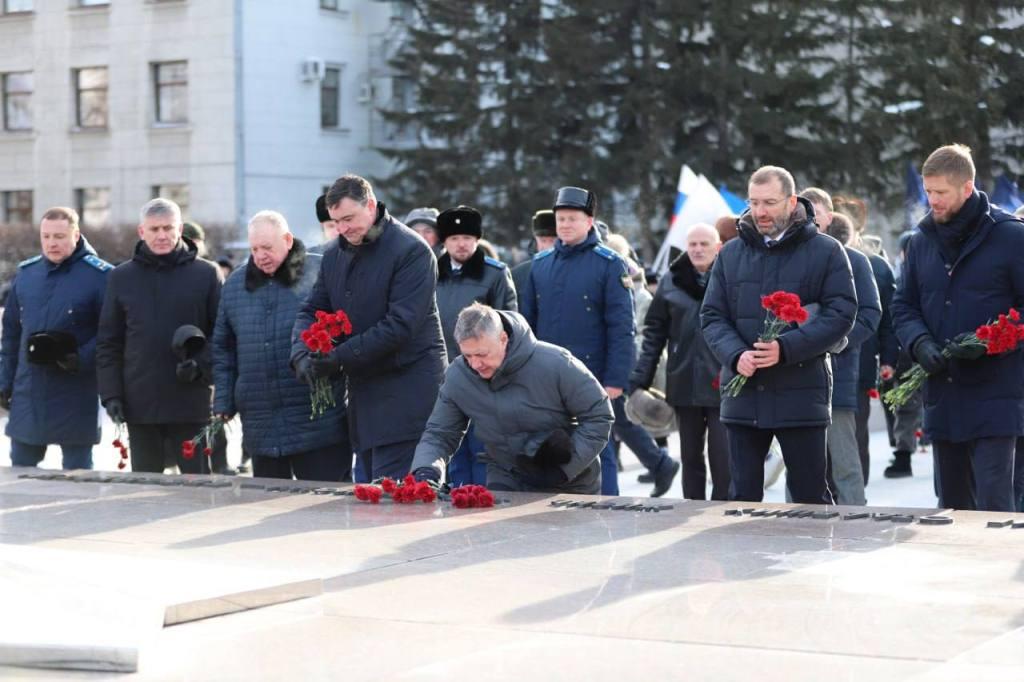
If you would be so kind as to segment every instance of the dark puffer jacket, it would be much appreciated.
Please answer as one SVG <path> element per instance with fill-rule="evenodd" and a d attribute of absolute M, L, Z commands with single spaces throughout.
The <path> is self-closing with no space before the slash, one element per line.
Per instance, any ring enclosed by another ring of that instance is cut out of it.
<path fill-rule="evenodd" d="M 895 368 L 899 361 L 900 348 L 893 327 L 891 305 L 896 286 L 893 270 L 886 259 L 878 255 L 869 255 L 882 309 L 882 313 L 876 333 L 861 346 L 859 389 L 862 393 L 879 386 L 879 365 L 885 365 Z"/>
<path fill-rule="evenodd" d="M 867 341 L 873 338 L 877 330 L 881 316 L 881 303 L 870 262 L 865 255 L 854 249 L 845 247 L 853 274 L 858 304 L 855 324 L 847 336 L 848 344 L 842 352 L 831 355 L 834 383 L 832 403 L 834 409 L 854 411 L 858 409 L 860 362 L 861 347 Z"/>
<path fill-rule="evenodd" d="M 721 366 L 705 340 L 700 327 L 700 310 L 707 287 L 701 283 L 688 255 L 684 252 L 672 262 L 668 276 L 661 278 L 645 318 L 642 332 L 643 344 L 638 361 L 631 376 L 630 388 L 649 388 L 653 381 L 662 350 L 667 343 L 669 348 L 666 369 L 666 401 L 676 407 L 698 406 L 719 408 L 721 399 L 716 382 Z"/>
<path fill-rule="evenodd" d="M 756 228 L 748 210 L 739 218 L 739 237 L 725 244 L 716 260 L 701 313 L 704 336 L 723 367 L 721 380 L 723 389 L 736 374 L 736 364 L 742 352 L 752 349 L 762 330 L 766 312 L 761 305 L 761 297 L 778 290 L 797 294 L 804 305 L 815 304 L 820 308 L 806 324 L 785 330 L 779 339 L 781 358 L 779 365 L 756 371 L 737 398 L 722 396 L 721 421 L 765 429 L 828 425 L 831 418 L 832 375 L 827 352 L 841 343 L 853 327 L 857 306 L 852 270 L 844 248 L 833 238 L 818 232 L 810 203 L 800 197 L 789 227 L 774 246 L 769 246 Z"/>
<path fill-rule="evenodd" d="M 920 231 L 912 236 L 893 305 L 894 326 L 904 348 L 911 350 L 918 339 L 928 334 L 941 344 L 990 321 L 1012 307 L 1024 311 L 1024 230 L 1022 222 L 990 204 L 985 194 L 978 191 L 948 225 L 936 225 L 929 213 L 919 225 Z M 924 430 L 934 440 L 966 441 L 986 437 L 1024 436 L 1024 352 L 1020 349 L 1000 356 L 985 356 L 976 360 L 951 360 L 948 369 L 928 378 L 924 393 Z M 954 257 L 944 256 L 939 234 L 957 224 L 961 223 L 963 241 Z"/>
<path fill-rule="evenodd" d="M 243 429 L 243 448 L 251 455 L 269 457 L 288 456 L 340 443 L 345 428 L 344 377 L 333 380 L 336 407 L 311 421 L 310 388 L 297 380 L 289 362 L 292 348 L 291 337 L 297 312 L 315 283 L 321 260 L 320 255 L 306 254 L 302 241 L 296 240 L 288 256 L 272 277 L 265 276 L 253 263 L 251 259 L 229 277 L 222 292 L 213 343 L 213 366 L 215 385 L 214 412 L 221 414 L 240 413 Z"/>
<path fill-rule="evenodd" d="M 96 356 L 99 392 L 103 403 L 114 398 L 123 400 L 127 422 L 140 424 L 205 423 L 210 417 L 211 386 L 203 379 L 190 383 L 180 383 L 176 377 L 177 358 L 171 347 L 173 334 L 181 325 L 193 325 L 202 330 L 208 339 L 212 338 L 221 288 L 221 271 L 216 264 L 198 257 L 196 246 L 185 237 L 174 250 L 165 256 L 155 256 L 141 240 L 132 259 L 118 266 L 110 273 L 99 326 Z M 211 375 L 208 344 L 200 360 L 205 378 Z"/>
<path fill-rule="evenodd" d="M 110 264 L 98 258 L 85 238 L 81 237 L 74 251 L 66 260 L 56 265 L 40 255 L 21 263 L 7 299 L 3 317 L 2 352 L 0 356 L 0 390 L 14 393 L 6 433 L 12 439 L 33 445 L 60 444 L 83 445 L 98 443 L 100 435 L 95 367 L 96 335 Z M 30 364 L 27 359 L 28 336 L 41 331 L 65 332 L 74 335 L 78 348 L 79 367 L 77 372 L 69 373 L 54 365 Z"/>
<path fill-rule="evenodd" d="M 459 270 L 452 270 L 450 254 L 445 253 L 438 260 L 437 304 L 442 326 L 449 362 L 459 355 L 459 349 L 454 337 L 454 329 L 459 313 L 466 307 L 475 302 L 483 303 L 499 310 L 517 311 L 516 291 L 509 270 L 503 262 L 487 257 L 480 247 Z"/>

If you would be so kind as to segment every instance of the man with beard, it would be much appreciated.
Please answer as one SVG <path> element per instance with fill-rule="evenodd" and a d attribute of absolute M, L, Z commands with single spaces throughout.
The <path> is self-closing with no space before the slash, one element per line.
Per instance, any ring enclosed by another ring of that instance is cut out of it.
<path fill-rule="evenodd" d="M 209 420 L 211 403 L 210 356 L 205 341 L 212 335 L 221 288 L 221 272 L 217 265 L 199 257 L 194 243 L 183 237 L 180 208 L 172 201 L 157 198 L 143 205 L 138 233 L 140 238 L 132 259 L 118 266 L 110 274 L 99 325 L 96 355 L 99 395 L 108 414 L 115 423 L 128 423 L 132 471 L 163 472 L 166 462 L 175 462 L 183 473 L 209 473 L 206 456 L 184 457 L 181 442 L 193 438 Z M 186 355 L 185 346 L 199 349 Z"/>
<path fill-rule="evenodd" d="M 350 435 L 361 471 L 356 480 L 408 474 L 413 454 L 435 400 L 446 366 L 444 344 L 435 298 L 438 264 L 429 246 L 414 231 L 392 218 L 365 178 L 349 174 L 338 178 L 326 194 L 326 205 L 341 238 L 325 252 L 316 284 L 297 316 L 293 331 L 292 364 L 298 376 L 306 382 L 346 374 L 350 400 L 348 408 Z M 353 332 L 328 353 L 311 355 L 299 335 L 313 323 L 317 311 L 332 313 L 342 309 L 351 321 Z"/>
<path fill-rule="evenodd" d="M 92 446 L 100 440 L 95 368 L 96 335 L 110 264 L 99 258 L 80 231 L 78 214 L 70 208 L 54 207 L 44 212 L 39 231 L 42 253 L 20 263 L 4 308 L 0 352 L 0 407 L 10 411 L 6 432 L 11 439 L 11 463 L 15 466 L 35 466 L 44 459 L 48 443 L 60 444 L 64 469 L 92 469 Z"/>
<path fill-rule="evenodd" d="M 482 215 L 475 209 L 466 205 L 445 210 L 437 216 L 436 230 L 445 250 L 438 262 L 437 302 L 449 362 L 453 362 L 460 352 L 454 334 L 457 318 L 463 309 L 475 302 L 482 303 L 499 310 L 517 311 L 516 292 L 508 269 L 505 264 L 486 255 L 478 243 L 482 236 Z M 486 483 L 486 467 L 477 461 L 476 454 L 482 452 L 483 446 L 475 436 L 475 429 L 471 424 L 460 446 L 449 463 L 448 480 L 455 485 Z"/>
<path fill-rule="evenodd" d="M 780 442 L 787 470 L 787 480 L 794 502 L 820 504 L 833 501 L 826 484 L 826 431 L 831 415 L 831 380 L 828 353 L 843 343 L 854 324 L 857 303 L 851 267 L 842 245 L 818 231 L 810 201 L 796 196 L 793 176 L 782 167 L 764 166 L 753 173 L 748 184 L 748 209 L 739 217 L 738 237 L 724 245 L 712 273 L 701 311 L 703 335 L 722 366 L 721 387 L 725 387 L 738 374 L 749 379 L 735 398 L 723 392 L 720 417 L 727 430 L 730 451 L 731 499 L 750 501 L 763 500 L 764 460 L 773 436 Z M 759 341 L 766 315 L 760 298 L 778 290 L 798 295 L 802 305 L 813 305 L 816 313 L 804 324 L 786 329 L 776 341 Z"/>
<path fill-rule="evenodd" d="M 899 340 L 929 376 L 924 387 L 924 431 L 932 440 L 938 474 L 940 506 L 991 511 L 1016 511 L 1013 484 L 1015 439 L 1024 434 L 1024 352 L 1020 349 L 989 357 L 981 346 L 957 347 L 963 337 L 1012 308 L 1020 310 L 1024 302 L 1024 223 L 989 203 L 988 197 L 974 187 L 975 169 L 969 148 L 956 144 L 935 149 L 921 169 L 930 209 L 908 244 L 906 260 L 893 304 L 894 322 Z"/>

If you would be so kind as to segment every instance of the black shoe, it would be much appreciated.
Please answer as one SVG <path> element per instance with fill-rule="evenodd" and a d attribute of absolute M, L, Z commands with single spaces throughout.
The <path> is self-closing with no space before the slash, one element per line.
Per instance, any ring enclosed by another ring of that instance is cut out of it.
<path fill-rule="evenodd" d="M 896 478 L 913 477 L 910 457 L 909 453 L 896 452 L 891 463 L 884 471 L 884 477 L 889 478 Z"/>
<path fill-rule="evenodd" d="M 670 489 L 673 481 L 680 470 L 681 466 L 679 462 L 673 459 L 669 459 L 667 464 L 662 465 L 655 476 L 655 486 L 650 496 L 653 498 L 661 497 Z"/>
<path fill-rule="evenodd" d="M 637 480 L 638 483 L 647 484 L 652 484 L 655 480 L 655 474 L 648 470 L 638 475 Z"/>

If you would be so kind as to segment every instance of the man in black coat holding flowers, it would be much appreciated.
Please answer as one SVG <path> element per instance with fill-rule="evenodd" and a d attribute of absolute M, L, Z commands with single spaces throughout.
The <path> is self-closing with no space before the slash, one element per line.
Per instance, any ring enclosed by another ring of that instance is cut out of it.
<path fill-rule="evenodd" d="M 818 232 L 810 202 L 796 196 L 793 176 L 783 168 L 765 165 L 751 176 L 748 188 L 749 206 L 738 221 L 739 238 L 726 243 L 714 265 L 701 312 L 703 335 L 722 366 L 722 398 L 720 418 L 726 426 L 730 449 L 731 499 L 757 501 L 763 499 L 764 457 L 774 436 L 779 440 L 787 468 L 787 480 L 794 502 L 819 504 L 832 501 L 826 482 L 826 429 L 830 421 L 832 381 L 827 352 L 841 348 L 856 319 L 857 303 L 851 267 L 844 249 L 836 240 Z M 804 325 L 788 325 L 776 341 L 760 342 L 766 313 L 761 298 L 777 290 L 795 294 L 812 315 Z M 748 380 L 737 396 L 728 396 L 725 386 L 739 374 Z"/>
<path fill-rule="evenodd" d="M 301 379 L 313 384 L 313 380 L 345 374 L 348 383 L 350 435 L 360 471 L 353 473 L 357 481 L 386 476 L 397 478 L 408 474 L 416 447 L 434 403 L 446 369 L 446 355 L 435 295 L 438 272 L 436 258 L 427 243 L 415 232 L 393 218 L 375 196 L 369 182 L 356 175 L 341 176 L 326 193 L 326 206 L 341 238 L 323 254 L 319 276 L 308 299 L 300 309 L 293 332 L 292 364 Z M 352 323 L 352 333 L 328 353 L 311 355 L 299 335 L 313 323 L 317 311 L 333 312 L 343 309 Z"/>
<path fill-rule="evenodd" d="M 1014 512 L 1013 486 L 1015 438 L 1024 434 L 1024 352 L 1018 347 L 996 355 L 987 355 L 983 346 L 958 344 L 962 336 L 1024 304 L 1024 223 L 989 203 L 988 197 L 974 187 L 975 168 L 968 147 L 952 144 L 933 151 L 921 169 L 930 209 L 909 243 L 901 280 L 892 305 L 897 337 L 928 376 L 924 388 L 924 430 L 933 443 L 942 507 Z"/>

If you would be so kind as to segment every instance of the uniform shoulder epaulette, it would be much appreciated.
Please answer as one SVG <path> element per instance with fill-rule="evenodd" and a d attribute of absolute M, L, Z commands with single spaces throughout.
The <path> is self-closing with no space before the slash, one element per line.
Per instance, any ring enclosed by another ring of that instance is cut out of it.
<path fill-rule="evenodd" d="M 37 255 L 35 256 L 21 261 L 18 265 L 19 268 L 28 266 L 41 260 L 43 255 Z"/>
<path fill-rule="evenodd" d="M 485 256 L 484 260 L 486 264 L 499 269 L 504 269 L 507 267 L 506 264 L 496 259 L 494 259 L 488 256 Z"/>
<path fill-rule="evenodd" d="M 610 261 L 614 261 L 621 258 L 618 253 L 617 253 L 608 247 L 602 244 L 598 244 L 593 249 L 595 253 Z"/>
<path fill-rule="evenodd" d="M 550 248 L 540 252 L 536 254 L 533 258 L 533 260 L 537 260 L 548 257 L 554 253 L 554 248 Z"/>
<path fill-rule="evenodd" d="M 113 269 L 113 265 L 95 255 L 89 254 L 82 259 L 91 266 L 102 272 L 105 272 Z"/>

